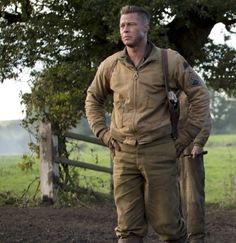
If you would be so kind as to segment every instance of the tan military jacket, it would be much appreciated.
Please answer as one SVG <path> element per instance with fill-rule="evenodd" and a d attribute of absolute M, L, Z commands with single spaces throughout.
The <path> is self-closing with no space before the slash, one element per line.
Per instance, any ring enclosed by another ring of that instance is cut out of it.
<path fill-rule="evenodd" d="M 91 128 L 96 136 L 107 128 L 105 117 L 104 103 L 108 95 L 113 95 L 113 107 L 111 123 L 110 127 L 111 135 L 114 139 L 127 144 L 134 144 L 136 143 L 143 144 L 151 142 L 157 139 L 171 134 L 171 130 L 170 117 L 162 72 L 161 53 L 161 49 L 153 45 L 151 52 L 145 59 L 143 63 L 137 68 L 129 61 L 125 50 L 118 52 L 104 60 L 99 67 L 92 83 L 88 89 L 85 105 L 86 115 Z M 204 83 L 194 71 L 182 56 L 175 51 L 168 49 L 170 87 L 174 90 L 184 90 L 192 107 L 189 113 L 189 118 L 184 131 L 181 135 L 178 142 L 186 146 L 194 139 L 207 119 L 209 107 L 209 93 Z"/>
<path fill-rule="evenodd" d="M 188 120 L 188 116 L 191 111 L 191 105 L 189 104 L 188 99 L 184 92 L 181 92 L 178 96 L 180 107 L 180 115 L 178 125 L 178 133 L 181 133 L 185 128 L 185 124 L 187 124 Z M 194 146 L 195 145 L 198 145 L 204 147 L 210 135 L 211 129 L 211 121 L 210 110 L 208 113 L 208 118 L 206 121 L 206 122 L 197 135 L 193 141 Z"/>

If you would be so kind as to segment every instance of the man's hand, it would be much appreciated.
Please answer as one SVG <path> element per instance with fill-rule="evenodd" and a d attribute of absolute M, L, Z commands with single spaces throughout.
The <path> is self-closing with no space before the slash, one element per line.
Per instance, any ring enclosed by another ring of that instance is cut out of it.
<path fill-rule="evenodd" d="M 195 144 L 193 147 L 192 151 L 191 152 L 192 158 L 196 158 L 198 156 L 203 153 L 203 147 L 199 145 Z"/>
<path fill-rule="evenodd" d="M 118 143 L 115 139 L 111 138 L 110 131 L 111 130 L 107 129 L 103 131 L 102 131 L 100 135 L 99 133 L 99 138 L 103 143 L 105 145 L 110 149 L 112 154 L 112 158 L 114 158 L 115 154 L 115 150 L 116 150 L 120 151 L 120 147 Z"/>

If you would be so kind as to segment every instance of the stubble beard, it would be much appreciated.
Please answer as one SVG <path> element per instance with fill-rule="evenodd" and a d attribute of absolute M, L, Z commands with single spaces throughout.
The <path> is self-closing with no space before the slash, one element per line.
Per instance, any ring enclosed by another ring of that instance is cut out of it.
<path fill-rule="evenodd" d="M 142 42 L 143 38 L 142 37 L 138 37 L 140 38 L 137 38 L 131 42 L 129 44 L 129 42 L 125 44 L 127 47 L 132 48 L 138 47 L 141 42 Z"/>

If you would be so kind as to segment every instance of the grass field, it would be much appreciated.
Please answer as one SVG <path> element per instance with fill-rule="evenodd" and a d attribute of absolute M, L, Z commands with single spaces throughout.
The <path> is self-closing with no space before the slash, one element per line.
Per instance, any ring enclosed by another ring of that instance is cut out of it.
<path fill-rule="evenodd" d="M 22 170 L 19 166 L 20 163 L 22 163 L 22 156 L 18 155 L 12 156 L 0 156 L 0 205 L 3 201 L 6 203 L 14 203 L 14 201 L 19 200 L 23 201 L 33 197 L 37 190 L 39 182 L 39 169 L 37 161 L 34 163 L 31 170 Z"/>
<path fill-rule="evenodd" d="M 236 135 L 212 135 L 209 139 L 206 146 L 208 153 L 205 157 L 206 186 L 206 203 L 216 203 L 222 205 L 231 206 L 235 205 L 236 201 Z"/>
<path fill-rule="evenodd" d="M 232 206 L 236 204 L 236 134 L 234 135 L 212 135 L 209 140 L 205 149 L 209 152 L 205 157 L 206 187 L 206 202 L 223 206 Z M 37 190 L 38 184 L 39 168 L 38 161 L 33 164 L 32 170 L 24 171 L 19 167 L 21 156 L 0 156 L 0 202 L 2 197 L 6 198 L 9 194 L 9 201 L 12 195 L 26 198 L 34 195 Z M 78 168 L 70 167 L 71 177 L 74 183 L 80 185 L 93 188 L 95 191 L 106 192 L 110 192 L 110 182 L 111 176 L 105 173 L 92 171 Z M 110 156 L 109 151 L 101 146 L 82 143 L 78 143 L 74 148 L 75 148 L 70 158 L 78 161 L 89 162 L 99 165 L 109 167 L 110 165 Z"/>

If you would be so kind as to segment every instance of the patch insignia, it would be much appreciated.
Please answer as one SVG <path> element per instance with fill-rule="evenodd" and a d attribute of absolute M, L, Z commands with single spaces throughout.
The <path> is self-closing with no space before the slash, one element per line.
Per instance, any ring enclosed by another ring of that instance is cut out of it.
<path fill-rule="evenodd" d="M 184 70 L 186 70 L 189 66 L 190 65 L 186 62 L 183 63 Z"/>
<path fill-rule="evenodd" d="M 201 80 L 197 74 L 193 73 L 191 73 L 190 76 L 190 83 L 194 86 L 202 85 L 201 84 Z"/>

